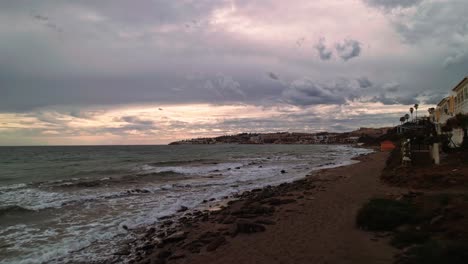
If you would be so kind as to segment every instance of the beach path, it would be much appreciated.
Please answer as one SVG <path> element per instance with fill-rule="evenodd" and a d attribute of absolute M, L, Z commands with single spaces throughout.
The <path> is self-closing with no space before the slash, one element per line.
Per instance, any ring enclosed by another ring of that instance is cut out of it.
<path fill-rule="evenodd" d="M 395 250 L 389 246 L 385 238 L 376 238 L 374 234 L 365 232 L 356 228 L 355 223 L 355 217 L 360 207 L 369 199 L 374 196 L 398 192 L 398 190 L 387 186 L 380 182 L 380 174 L 385 165 L 388 153 L 377 152 L 364 157 L 361 162 L 353 165 L 320 171 L 315 177 L 327 180 L 321 189 L 304 197 L 299 197 L 300 193 L 288 195 L 293 198 L 300 198 L 297 203 L 282 206 L 271 218 L 277 224 L 268 226 L 265 232 L 253 234 L 241 234 L 229 240 L 229 243 L 220 247 L 214 252 L 203 251 L 199 254 L 189 255 L 185 258 L 175 261 L 175 263 L 225 263 L 257 263 L 300 263 L 331 264 L 338 263 L 342 264 L 351 263 L 392 263 Z"/>

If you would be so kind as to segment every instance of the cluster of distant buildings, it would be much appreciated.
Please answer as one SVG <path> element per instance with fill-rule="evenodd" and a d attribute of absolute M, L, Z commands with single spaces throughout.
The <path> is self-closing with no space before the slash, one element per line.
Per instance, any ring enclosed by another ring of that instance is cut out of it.
<path fill-rule="evenodd" d="M 431 115 L 432 118 L 435 123 L 442 124 L 446 123 L 447 120 L 453 117 L 457 114 L 468 114 L 468 77 L 465 77 L 462 81 L 453 88 L 449 96 L 444 98 L 439 102 Z"/>
<path fill-rule="evenodd" d="M 444 98 L 434 107 L 428 109 L 429 117 L 416 118 L 416 119 L 397 126 L 397 132 L 402 135 L 410 131 L 409 135 L 417 135 L 421 136 L 428 135 L 443 135 L 447 136 L 448 142 L 448 146 L 452 148 L 457 148 L 462 146 L 464 142 L 467 126 L 466 121 L 468 117 L 468 77 L 464 77 L 456 86 L 452 88 L 448 96 Z M 433 141 L 429 140 L 425 142 L 414 142 L 413 146 L 409 147 L 413 153 L 418 152 L 429 152 L 431 157 L 435 164 L 439 164 L 439 140 Z"/>
<path fill-rule="evenodd" d="M 468 77 L 466 77 L 461 81 L 451 90 L 450 95 L 442 99 L 437 105 L 435 109 L 430 109 L 430 118 L 436 126 L 437 132 L 439 134 L 443 134 L 442 128 L 446 125 L 449 120 L 455 117 L 460 114 L 464 115 L 468 115 Z M 448 128 L 450 129 L 449 133 L 451 134 L 451 146 L 454 147 L 460 146 L 463 144 L 464 134 L 465 134 L 464 129 L 468 129 L 468 128 L 457 127 L 455 128 Z"/>
<path fill-rule="evenodd" d="M 449 120 L 455 117 L 456 115 L 461 114 L 465 115 L 468 114 L 468 77 L 465 77 L 462 81 L 458 83 L 455 87 L 450 90 L 450 95 L 444 98 L 439 102 L 435 108 L 428 108 L 429 117 L 424 117 L 418 118 L 410 122 L 405 123 L 397 127 L 399 133 L 403 133 L 407 130 L 417 128 L 418 124 L 424 123 L 420 121 L 424 121 L 427 120 L 436 125 L 436 127 L 438 134 L 441 134 L 441 129 L 447 122 Z"/>
<path fill-rule="evenodd" d="M 336 144 L 340 143 L 345 144 L 350 144 L 357 143 L 359 137 L 344 137 L 338 133 L 334 133 L 322 132 L 313 134 L 307 133 L 298 133 L 280 132 L 282 133 L 277 133 L 261 134 L 251 137 L 249 141 L 250 144 Z"/>
<path fill-rule="evenodd" d="M 340 133 L 323 132 L 313 133 L 294 133 L 288 132 L 266 133 L 243 133 L 235 135 L 229 135 L 211 138 L 198 138 L 173 142 L 172 145 L 189 144 L 356 144 L 363 137 L 377 138 L 387 133 L 390 128 L 361 128 L 352 132 Z"/>

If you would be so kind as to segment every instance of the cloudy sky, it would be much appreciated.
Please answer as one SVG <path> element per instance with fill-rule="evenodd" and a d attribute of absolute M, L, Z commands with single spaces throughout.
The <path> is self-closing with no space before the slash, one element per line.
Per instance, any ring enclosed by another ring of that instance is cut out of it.
<path fill-rule="evenodd" d="M 0 2 L 0 145 L 89 144 L 163 144 L 177 139 L 247 132 L 303 131 L 347 131 L 363 126 L 385 126 L 395 124 L 411 105 L 419 102 L 421 114 L 448 93 L 468 72 L 468 2 L 463 0 L 217 0 L 73 0 L 16 0 Z"/>

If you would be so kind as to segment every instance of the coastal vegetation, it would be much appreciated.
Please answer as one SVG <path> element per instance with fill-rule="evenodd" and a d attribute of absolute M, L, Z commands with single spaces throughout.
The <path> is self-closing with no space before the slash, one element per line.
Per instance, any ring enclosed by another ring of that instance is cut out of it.
<path fill-rule="evenodd" d="M 369 231 L 379 232 L 386 231 L 391 233 L 390 244 L 401 250 L 396 257 L 396 263 L 413 264 L 422 264 L 431 263 L 435 264 L 452 263 L 468 263 L 468 242 L 466 238 L 468 234 L 468 223 L 466 218 L 468 214 L 468 196 L 464 194 L 439 193 L 435 194 L 425 194 L 421 192 L 410 192 L 402 197 L 394 198 L 375 198 L 366 203 L 359 212 L 356 221 L 358 226 Z"/>
<path fill-rule="evenodd" d="M 416 213 L 416 209 L 410 203 L 403 201 L 399 201 L 388 199 L 376 198 L 371 200 L 362 207 L 358 213 L 357 218 L 357 224 L 360 228 L 371 231 L 390 231 L 403 224 L 409 223 L 414 221 Z"/>

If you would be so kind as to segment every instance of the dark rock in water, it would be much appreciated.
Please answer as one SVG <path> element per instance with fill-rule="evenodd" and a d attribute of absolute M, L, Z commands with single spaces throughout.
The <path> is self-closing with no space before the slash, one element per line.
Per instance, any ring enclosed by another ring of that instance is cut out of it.
<path fill-rule="evenodd" d="M 255 217 L 253 216 L 260 215 L 269 215 L 273 213 L 274 212 L 274 208 L 256 205 L 252 205 L 250 206 L 244 207 L 238 210 L 232 212 L 233 215 L 237 215 L 240 217 L 246 218 L 250 218 L 250 216 Z"/>
<path fill-rule="evenodd" d="M 263 168 L 263 166 L 258 166 L 258 168 Z"/>
<path fill-rule="evenodd" d="M 216 198 L 213 198 L 209 199 L 209 201 L 214 201 L 215 199 Z"/>
<path fill-rule="evenodd" d="M 263 225 L 244 220 L 240 219 L 242 220 L 238 220 L 236 224 L 236 232 L 239 233 L 245 233 L 249 234 L 251 233 L 262 232 L 266 230 L 266 229 Z"/>
<path fill-rule="evenodd" d="M 168 260 L 174 260 L 184 258 L 186 257 L 186 255 L 181 253 L 177 253 L 179 254 L 175 254 L 169 257 Z"/>
<path fill-rule="evenodd" d="M 208 201 L 207 200 L 203 200 L 202 203 L 207 203 Z"/>
<path fill-rule="evenodd" d="M 211 242 L 220 235 L 218 234 L 220 233 L 208 231 L 204 233 L 198 238 L 198 241 L 204 244 L 207 244 Z"/>
<path fill-rule="evenodd" d="M 285 170 L 281 170 L 282 175 L 283 174 L 287 172 Z"/>
<path fill-rule="evenodd" d="M 188 210 L 188 207 L 184 206 L 180 206 L 182 207 L 178 210 L 176 211 L 179 212 L 184 212 Z"/>
<path fill-rule="evenodd" d="M 231 170 L 231 168 L 226 169 L 229 170 Z"/>
<path fill-rule="evenodd" d="M 216 238 L 211 242 L 210 242 L 206 248 L 207 251 L 214 251 L 220 246 L 225 243 L 226 243 L 226 240 L 224 236 L 220 236 Z"/>
<path fill-rule="evenodd" d="M 236 218 L 232 216 L 229 216 L 225 218 L 222 222 L 224 224 L 231 224 L 235 222 Z"/>
<path fill-rule="evenodd" d="M 240 167 L 235 167 L 236 170 L 240 169 Z"/>
<path fill-rule="evenodd" d="M 273 221 L 266 219 L 259 219 L 254 222 L 258 224 L 269 225 L 273 225 L 277 224 Z"/>
<path fill-rule="evenodd" d="M 87 182 L 80 182 L 75 185 L 75 186 L 80 187 L 88 187 L 86 188 L 92 187 L 96 187 L 100 185 L 102 183 L 95 181 L 91 181 Z"/>
<path fill-rule="evenodd" d="M 122 227 L 124 230 L 128 230 L 128 227 L 126 225 L 122 225 Z"/>
<path fill-rule="evenodd" d="M 159 252 L 157 256 L 160 259 L 165 259 L 169 257 L 172 253 L 170 251 L 164 250 L 160 252 Z"/>
<path fill-rule="evenodd" d="M 271 205 L 278 205 L 292 203 L 296 202 L 296 200 L 292 199 L 284 199 L 272 198 L 266 201 L 266 202 Z"/>
<path fill-rule="evenodd" d="M 166 220 L 162 222 L 163 227 L 164 226 L 168 226 L 174 223 L 173 222 L 172 220 Z"/>
<path fill-rule="evenodd" d="M 183 240 L 187 237 L 186 233 L 182 231 L 178 232 L 177 232 L 163 239 L 163 241 L 162 241 L 164 244 L 176 242 Z"/>
<path fill-rule="evenodd" d="M 142 251 L 148 251 L 152 250 L 155 246 L 156 245 L 149 243 L 147 243 L 142 246 L 137 248 L 137 250 Z"/>
<path fill-rule="evenodd" d="M 148 229 L 146 233 L 147 235 L 151 235 L 155 233 L 156 232 L 156 228 L 152 227 Z"/>
<path fill-rule="evenodd" d="M 127 247 L 125 248 L 124 248 L 114 253 L 113 255 L 119 256 L 123 256 L 130 255 L 131 252 L 130 251 Z"/>
<path fill-rule="evenodd" d="M 196 240 L 191 242 L 181 247 L 191 252 L 192 253 L 199 253 L 201 248 L 202 248 L 204 244 L 201 242 Z"/>

